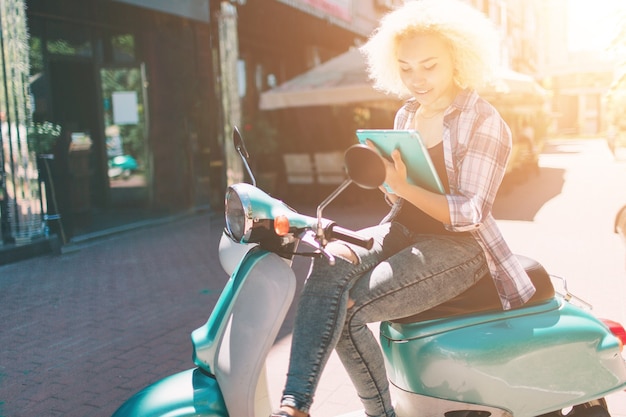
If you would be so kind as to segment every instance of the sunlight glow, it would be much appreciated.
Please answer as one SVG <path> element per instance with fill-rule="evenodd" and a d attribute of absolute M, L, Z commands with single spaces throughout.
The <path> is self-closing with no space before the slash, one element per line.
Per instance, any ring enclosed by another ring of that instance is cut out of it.
<path fill-rule="evenodd" d="M 568 49 L 571 51 L 605 51 L 617 34 L 620 23 L 626 14 L 626 2 L 623 0 L 597 0 L 593 2 L 586 0 L 567 0 L 568 24 L 569 28 L 568 35 Z"/>

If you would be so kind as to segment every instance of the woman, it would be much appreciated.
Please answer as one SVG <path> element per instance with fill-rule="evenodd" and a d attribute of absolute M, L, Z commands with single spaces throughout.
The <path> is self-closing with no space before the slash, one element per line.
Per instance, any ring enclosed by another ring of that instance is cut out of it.
<path fill-rule="evenodd" d="M 511 132 L 496 110 L 474 92 L 492 65 L 491 58 L 497 36 L 490 23 L 480 12 L 465 3 L 454 0 L 420 0 L 411 2 L 383 17 L 379 27 L 361 50 L 367 58 L 370 75 L 379 89 L 410 98 L 396 114 L 394 129 L 414 129 L 420 132 L 446 189 L 444 196 L 407 183 L 406 167 L 397 152 L 386 166 L 386 182 L 395 192 L 385 195 L 392 206 L 391 212 L 380 225 L 363 230 L 360 234 L 374 237 L 374 247 L 369 250 L 338 242 L 328 245 L 338 257 L 335 267 L 323 259 L 315 260 L 304 287 L 296 317 L 289 370 L 280 409 L 271 416 L 307 416 L 320 375 L 334 347 L 357 390 L 367 416 L 394 416 L 382 354 L 368 323 L 411 316 L 448 300 L 467 290 L 486 274 L 491 274 L 504 310 L 521 306 L 532 296 L 535 290 L 527 275 L 504 241 L 491 214 L 491 208 L 504 173 L 511 146 Z"/>

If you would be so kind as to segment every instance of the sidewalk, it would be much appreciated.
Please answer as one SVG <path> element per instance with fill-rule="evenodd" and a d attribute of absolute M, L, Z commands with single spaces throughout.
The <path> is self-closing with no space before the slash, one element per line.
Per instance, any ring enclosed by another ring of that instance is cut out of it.
<path fill-rule="evenodd" d="M 71 234 L 67 229 L 67 225 L 59 224 L 59 220 L 49 220 L 49 226 L 58 230 L 48 236 L 35 238 L 24 242 L 9 244 L 0 244 L 0 266 L 29 259 L 39 256 L 70 250 L 77 244 L 81 244 L 88 240 L 92 240 L 126 231 L 168 222 L 189 215 L 192 211 L 172 212 L 163 210 L 126 208 L 115 208 L 111 209 L 93 209 L 89 215 L 89 220 L 83 223 L 80 228 L 76 227 Z M 209 210 L 207 208 L 203 208 L 195 211 Z"/>

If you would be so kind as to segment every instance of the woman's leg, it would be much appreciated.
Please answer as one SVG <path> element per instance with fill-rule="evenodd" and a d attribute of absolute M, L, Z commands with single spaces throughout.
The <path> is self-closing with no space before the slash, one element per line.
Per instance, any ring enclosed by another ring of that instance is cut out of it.
<path fill-rule="evenodd" d="M 307 413 L 309 409 L 323 369 L 338 340 L 344 325 L 350 288 L 355 280 L 365 272 L 371 269 L 380 262 L 406 247 L 410 242 L 406 229 L 396 224 L 388 223 L 360 231 L 361 235 L 374 237 L 374 247 L 370 250 L 350 246 L 358 260 L 355 264 L 338 257 L 334 266 L 329 265 L 327 260 L 323 258 L 315 259 L 300 298 L 295 320 L 287 380 L 281 405 Z"/>
<path fill-rule="evenodd" d="M 367 326 L 368 323 L 406 317 L 428 309 L 456 296 L 471 286 L 488 272 L 483 251 L 472 237 L 426 236 L 417 236 L 414 244 L 381 263 L 354 283 L 349 296 L 355 303 L 347 312 L 345 327 L 336 347 L 339 357 L 347 370 L 363 404 L 368 416 L 394 416 L 383 357 L 376 339 Z"/>

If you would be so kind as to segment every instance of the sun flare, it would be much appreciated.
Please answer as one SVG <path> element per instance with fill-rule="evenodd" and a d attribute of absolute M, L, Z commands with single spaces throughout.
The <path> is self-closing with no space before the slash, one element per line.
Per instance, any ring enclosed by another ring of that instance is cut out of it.
<path fill-rule="evenodd" d="M 568 35 L 568 46 L 571 51 L 597 51 L 606 50 L 614 39 L 618 36 L 618 31 L 623 25 L 626 20 L 626 2 L 623 0 L 597 0 L 592 3 L 592 6 L 588 0 L 567 0 L 568 26 L 569 26 Z"/>

